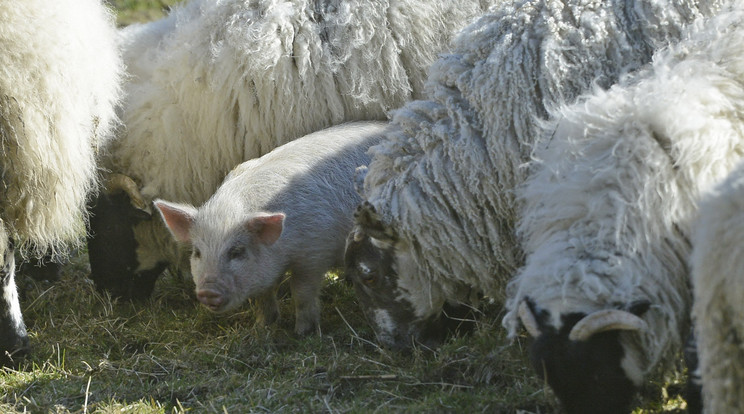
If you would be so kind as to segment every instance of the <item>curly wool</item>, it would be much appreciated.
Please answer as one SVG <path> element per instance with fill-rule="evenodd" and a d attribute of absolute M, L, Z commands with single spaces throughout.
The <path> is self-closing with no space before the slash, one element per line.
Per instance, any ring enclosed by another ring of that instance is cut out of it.
<path fill-rule="evenodd" d="M 110 150 L 110 170 L 132 176 L 142 187 L 141 192 L 148 201 L 157 197 L 201 205 L 214 191 L 229 170 L 244 161 L 261 156 L 278 146 L 313 131 L 351 120 L 385 119 L 387 111 L 421 95 L 428 66 L 449 43 L 455 32 L 483 10 L 479 1 L 382 0 L 318 0 L 194 0 L 174 9 L 163 21 L 127 28 L 122 32 L 132 76 L 122 114 L 126 128 Z M 136 233 L 144 254 L 176 248 L 157 220 L 137 226 Z M 177 263 L 176 252 L 161 252 Z"/>
<path fill-rule="evenodd" d="M 458 299 L 464 285 L 497 297 L 503 297 L 502 289 L 506 281 L 522 263 L 522 254 L 514 236 L 515 204 L 513 188 L 524 180 L 526 171 L 522 166 L 527 161 L 549 110 L 559 104 L 572 101 L 595 84 L 606 87 L 614 83 L 622 73 L 636 69 L 650 60 L 653 50 L 678 38 L 683 27 L 701 14 L 709 14 L 718 7 L 716 1 L 702 6 L 691 0 L 648 0 L 591 2 L 571 0 L 532 0 L 517 2 L 504 2 L 492 7 L 487 14 L 465 29 L 455 40 L 453 52 L 445 55 L 431 67 L 427 90 L 428 100 L 414 101 L 394 113 L 393 121 L 401 131 L 371 150 L 373 157 L 364 185 L 365 196 L 406 243 L 420 270 L 417 274 L 400 275 L 399 285 L 407 291 L 419 317 L 435 314 L 445 299 Z"/>
<path fill-rule="evenodd" d="M 741 250 L 744 228 L 744 164 L 740 166 L 700 204 L 700 216 L 693 226 L 693 238 L 692 269 L 694 289 L 693 317 L 696 331 L 700 375 L 702 380 L 704 409 L 706 413 L 733 413 L 742 411 L 744 376 L 742 369 L 744 354 L 740 341 L 744 333 L 744 310 L 741 305 L 744 294 L 744 282 Z"/>
<path fill-rule="evenodd" d="M 520 212 L 519 232 L 527 262 L 508 287 L 508 313 L 503 321 L 513 337 L 519 328 L 518 305 L 527 296 L 556 319 L 562 315 L 614 308 L 637 301 L 650 301 L 651 308 L 642 316 L 650 328 L 645 331 L 624 333 L 621 340 L 636 354 L 646 375 L 677 354 L 688 328 L 692 295 L 687 260 L 690 255 L 689 231 L 701 196 L 731 171 L 744 154 L 744 29 L 744 9 L 739 8 L 706 21 L 698 20 L 680 42 L 656 54 L 651 67 L 609 89 L 581 99 L 579 104 L 558 110 L 544 143 L 536 149 L 534 171 L 519 192 L 523 208 Z"/>
<path fill-rule="evenodd" d="M 0 191 L 0 221 L 23 255 L 39 256 L 50 251 L 57 256 L 64 254 L 67 246 L 76 245 L 85 235 L 85 203 L 88 195 L 95 187 L 97 150 L 104 144 L 116 122 L 114 108 L 119 96 L 119 84 L 123 68 L 116 44 L 113 14 L 97 0 L 62 0 L 50 2 L 41 0 L 0 0 L 0 143 L 0 176 L 2 180 Z"/>

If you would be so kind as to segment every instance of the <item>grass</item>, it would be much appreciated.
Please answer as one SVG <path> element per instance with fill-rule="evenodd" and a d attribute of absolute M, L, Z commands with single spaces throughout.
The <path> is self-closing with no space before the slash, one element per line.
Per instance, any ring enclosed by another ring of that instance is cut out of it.
<path fill-rule="evenodd" d="M 282 316 L 277 326 L 269 328 L 254 325 L 255 316 L 249 304 L 229 315 L 213 315 L 196 303 L 191 283 L 168 275 L 161 278 L 151 299 L 138 303 L 114 300 L 96 291 L 88 278 L 87 258 L 83 252 L 66 265 L 61 280 L 53 283 L 21 279 L 22 306 L 34 350 L 18 370 L 0 370 L 0 413 L 163 413 L 330 412 L 334 413 L 429 412 L 550 413 L 559 411 L 551 391 L 534 376 L 526 358 L 524 337 L 509 344 L 500 325 L 503 310 L 498 302 L 484 305 L 473 335 L 451 338 L 438 350 L 415 349 L 407 354 L 391 352 L 376 346 L 372 332 L 362 316 L 351 288 L 334 277 L 328 277 L 323 290 L 322 335 L 298 339 L 292 334 L 293 316 L 288 298 L 282 301 Z M 684 402 L 678 395 L 685 376 L 681 372 L 667 382 L 649 384 L 642 391 L 635 414 L 684 413 Z M 120 26 L 160 17 L 176 1 L 114 0 Z"/>
<path fill-rule="evenodd" d="M 116 11 L 118 25 L 125 26 L 129 24 L 145 22 L 157 19 L 163 17 L 167 12 L 170 7 L 180 2 L 182 0 L 106 0 L 109 5 Z"/>
<path fill-rule="evenodd" d="M 22 304 L 34 351 L 18 371 L 0 371 L 0 412 L 69 413 L 141 413 L 352 412 L 439 412 L 550 413 L 559 411 L 552 393 L 534 376 L 526 360 L 525 337 L 509 344 L 500 326 L 501 306 L 494 303 L 483 306 L 476 331 L 468 336 L 451 338 L 438 350 L 416 349 L 406 354 L 388 351 L 375 345 L 373 333 L 361 315 L 351 287 L 332 275 L 326 280 L 322 298 L 322 335 L 298 339 L 292 334 L 293 318 L 289 298 L 282 299 L 282 316 L 277 327 L 256 326 L 250 304 L 229 315 L 215 315 L 200 307 L 193 297 L 191 283 L 166 275 L 160 279 L 150 300 L 137 303 L 114 300 L 96 291 L 87 275 L 87 257 L 82 253 L 66 266 L 59 282 L 22 280 Z M 669 384 L 650 384 L 643 391 L 636 414 L 684 412 L 684 402 L 677 395 L 684 377 L 680 374 Z"/>
<path fill-rule="evenodd" d="M 475 335 L 452 339 L 436 351 L 417 349 L 407 354 L 390 352 L 375 345 L 372 332 L 361 316 L 351 288 L 342 281 L 331 277 L 325 283 L 322 335 L 298 339 L 291 333 L 293 321 L 289 299 L 282 300 L 282 317 L 277 327 L 256 326 L 250 304 L 230 315 L 214 315 L 199 306 L 192 297 L 190 284 L 167 275 L 160 280 L 152 298 L 143 303 L 119 302 L 97 292 L 87 278 L 84 254 L 67 266 L 61 280 L 55 283 L 25 280 L 23 306 L 34 349 L 32 355 L 18 372 L 7 370 L 0 375 L 0 412 L 48 412 L 61 413 L 100 412 L 158 413 L 167 412 L 383 412 L 458 411 L 464 408 L 490 412 L 549 412 L 554 406 L 545 389 L 526 367 L 520 342 L 508 346 L 494 320 L 484 319 Z M 490 311 L 500 313 L 492 304 Z"/>

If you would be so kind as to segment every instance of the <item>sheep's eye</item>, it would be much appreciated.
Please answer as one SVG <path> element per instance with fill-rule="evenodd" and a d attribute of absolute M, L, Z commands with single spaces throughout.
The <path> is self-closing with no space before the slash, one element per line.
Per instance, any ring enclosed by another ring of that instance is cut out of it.
<path fill-rule="evenodd" d="M 368 266 L 364 263 L 360 263 L 359 266 L 360 274 L 360 278 L 363 283 L 369 286 L 374 284 L 376 280 L 376 273 Z"/>
<path fill-rule="evenodd" d="M 192 257 L 195 259 L 200 259 L 201 255 L 201 253 L 199 249 L 198 248 L 194 248 L 192 253 Z"/>
<path fill-rule="evenodd" d="M 245 254 L 246 250 L 245 246 L 234 246 L 228 251 L 227 255 L 229 260 L 234 260 L 240 258 Z"/>

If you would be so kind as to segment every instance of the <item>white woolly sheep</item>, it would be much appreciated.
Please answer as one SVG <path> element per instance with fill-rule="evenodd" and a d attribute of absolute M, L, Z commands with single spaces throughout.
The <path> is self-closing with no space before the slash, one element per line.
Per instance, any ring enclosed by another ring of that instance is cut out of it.
<path fill-rule="evenodd" d="M 599 2 L 553 0 L 503 1 L 463 31 L 454 42 L 453 52 L 445 55 L 431 67 L 427 90 L 428 100 L 414 101 L 394 113 L 393 121 L 401 130 L 370 150 L 373 156 L 362 190 L 367 201 L 357 212 L 357 225 L 349 243 L 346 272 L 357 288 L 357 293 L 380 341 L 392 347 L 410 346 L 412 339 L 428 342 L 422 331 L 435 332 L 444 305 L 467 301 L 481 293 L 502 299 L 504 284 L 522 263 L 522 253 L 514 236 L 515 204 L 512 188 L 524 180 L 526 163 L 540 130 L 539 121 L 546 118 L 550 108 L 572 100 L 595 84 L 608 88 L 623 72 L 636 69 L 650 60 L 654 49 L 679 37 L 681 28 L 698 16 L 709 14 L 719 6 L 716 2 L 700 4 L 691 0 L 646 0 Z"/>
<path fill-rule="evenodd" d="M 744 359 L 744 349 L 741 344 L 744 337 L 744 257 L 742 253 L 744 230 L 744 164 L 740 166 L 701 203 L 699 217 L 693 226 L 692 241 L 692 268 L 694 291 L 693 320 L 695 325 L 704 411 L 708 413 L 735 413 L 744 411 L 744 374 L 742 370 Z"/>
<path fill-rule="evenodd" d="M 696 22 L 680 42 L 656 54 L 650 67 L 610 88 L 582 98 L 579 104 L 558 109 L 544 139 L 537 147 L 530 177 L 518 191 L 521 206 L 518 230 L 526 257 L 524 266 L 509 285 L 505 325 L 515 337 L 520 319 L 535 339 L 530 355 L 537 371 L 544 376 L 570 413 L 627 412 L 635 389 L 647 376 L 664 371 L 680 350 L 688 331 L 692 295 L 688 264 L 691 248 L 689 236 L 699 199 L 734 168 L 744 153 L 744 7 Z"/>
<path fill-rule="evenodd" d="M 85 234 L 85 201 L 96 185 L 96 154 L 115 123 L 114 107 L 118 98 L 122 66 L 116 45 L 113 15 L 97 0 L 49 1 L 35 0 L 0 0 L 0 129 L 0 189 L 0 256 L 2 263 L 3 298 L 0 308 L 0 364 L 10 365 L 27 352 L 28 340 L 19 305 L 14 276 L 14 249 L 26 257 L 39 257 L 50 252 L 53 258 L 62 258 L 70 247 L 79 244 Z"/>
<path fill-rule="evenodd" d="M 472 17 L 483 12 L 478 0 L 388 0 L 384 1 L 354 0 L 307 1 L 303 0 L 194 0 L 175 8 L 162 21 L 126 28 L 122 32 L 133 80 L 127 85 L 121 119 L 127 128 L 110 148 L 107 165 L 112 172 L 129 176 L 128 188 L 141 190 L 131 200 L 146 211 L 155 197 L 201 205 L 215 190 L 226 173 L 240 162 L 261 156 L 277 146 L 314 131 L 350 120 L 384 120 L 388 110 L 421 96 L 428 66 L 448 44 L 454 33 Z M 128 222 L 128 198 L 119 192 L 115 207 L 99 198 L 92 227 L 94 235 L 89 244 L 92 275 L 98 286 L 124 296 L 148 296 L 156 277 L 167 263 L 188 272 L 187 253 L 173 242 L 160 220 L 147 219 L 135 226 Z"/>

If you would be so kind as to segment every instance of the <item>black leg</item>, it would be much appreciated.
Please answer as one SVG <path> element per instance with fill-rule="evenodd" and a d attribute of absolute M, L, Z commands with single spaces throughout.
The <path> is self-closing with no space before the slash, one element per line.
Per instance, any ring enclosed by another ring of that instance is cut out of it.
<path fill-rule="evenodd" d="M 28 352 L 29 348 L 28 336 L 22 316 L 15 279 L 15 259 L 13 246 L 9 243 L 2 255 L 3 262 L 0 271 L 0 276 L 2 287 L 2 298 L 0 302 L 0 365 L 8 367 L 17 367 L 18 364 Z"/>

